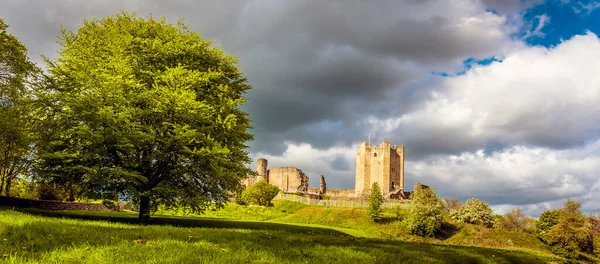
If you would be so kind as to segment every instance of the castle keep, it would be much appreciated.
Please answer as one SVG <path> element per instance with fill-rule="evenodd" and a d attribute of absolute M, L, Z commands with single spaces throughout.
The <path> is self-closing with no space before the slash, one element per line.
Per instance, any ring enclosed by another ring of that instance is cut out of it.
<path fill-rule="evenodd" d="M 382 190 L 384 195 L 395 190 L 404 190 L 404 145 L 391 146 L 390 142 L 385 141 L 378 146 L 373 146 L 368 142 L 364 142 L 357 148 L 356 167 L 355 196 L 362 196 L 367 195 L 373 183 L 377 182 Z"/>
<path fill-rule="evenodd" d="M 372 184 L 377 182 L 379 185 L 385 198 L 400 199 L 406 199 L 410 193 L 404 191 L 404 145 L 396 145 L 392 146 L 387 140 L 377 146 L 373 146 L 368 142 L 364 142 L 357 148 L 356 164 L 355 189 L 333 189 L 327 188 L 324 176 L 320 176 L 320 185 L 318 188 L 308 187 L 308 176 L 299 169 L 295 167 L 280 167 L 268 169 L 268 160 L 261 158 L 257 159 L 257 176 L 249 176 L 242 181 L 242 185 L 248 187 L 261 180 L 264 180 L 271 184 L 276 186 L 286 193 L 301 192 L 312 195 L 323 194 L 329 196 L 333 199 L 341 199 L 352 198 L 361 199 L 365 197 L 369 194 Z"/>

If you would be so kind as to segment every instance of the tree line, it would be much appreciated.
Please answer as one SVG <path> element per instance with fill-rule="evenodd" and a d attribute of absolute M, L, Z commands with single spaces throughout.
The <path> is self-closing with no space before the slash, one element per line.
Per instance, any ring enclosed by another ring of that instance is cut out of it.
<path fill-rule="evenodd" d="M 499 228 L 514 232 L 520 232 L 532 234 L 549 247 L 552 252 L 568 259 L 575 259 L 586 260 L 585 254 L 600 255 L 600 216 L 591 214 L 587 215 L 581 211 L 581 203 L 570 199 L 564 202 L 564 207 L 557 209 L 545 210 L 537 220 L 524 214 L 520 208 L 514 208 L 502 215 L 495 214 L 487 202 L 472 198 L 468 198 L 463 204 L 459 203 L 457 198 L 440 199 L 432 188 L 421 188 L 414 191 L 410 197 L 411 203 L 407 213 L 401 213 L 398 209 L 397 218 L 404 223 L 410 234 L 426 237 L 433 237 L 440 236 L 452 226 L 463 224 L 477 225 L 487 228 Z M 368 211 L 368 215 L 371 220 L 376 222 L 382 220 L 382 211 L 381 206 L 384 200 L 377 183 L 373 183 L 369 197 L 370 205 Z"/>

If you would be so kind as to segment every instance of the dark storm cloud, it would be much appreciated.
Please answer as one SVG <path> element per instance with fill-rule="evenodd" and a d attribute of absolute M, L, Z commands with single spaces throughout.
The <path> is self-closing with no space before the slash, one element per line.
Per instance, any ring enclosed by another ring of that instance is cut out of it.
<path fill-rule="evenodd" d="M 487 57 L 496 54 L 508 38 L 502 31 L 502 18 L 482 11 L 486 8 L 475 1 L 466 1 L 462 7 L 442 1 L 381 1 L 377 4 L 367 1 L 199 1 L 85 1 L 2 0 L 4 8 L 0 13 L 12 25 L 11 29 L 30 49 L 33 54 L 42 53 L 53 58 L 58 47 L 54 42 L 60 25 L 73 30 L 85 19 L 98 18 L 123 10 L 136 11 L 141 15 L 166 16 L 171 23 L 182 18 L 195 30 L 237 56 L 254 89 L 248 93 L 249 102 L 245 107 L 252 115 L 255 139 L 251 144 L 252 150 L 268 153 L 282 153 L 286 142 L 310 142 L 323 149 L 341 143 L 349 144 L 369 133 L 369 128 L 356 124 L 371 116 L 383 119 L 405 112 L 426 99 L 427 87 L 416 88 L 409 83 L 422 78 L 432 69 L 441 70 L 456 69 L 465 57 Z M 336 122 L 339 133 L 335 133 L 320 124 Z"/>
<path fill-rule="evenodd" d="M 345 158 L 341 156 L 337 156 L 332 160 L 330 164 L 331 168 L 335 170 L 342 171 L 351 169 L 350 164 Z"/>

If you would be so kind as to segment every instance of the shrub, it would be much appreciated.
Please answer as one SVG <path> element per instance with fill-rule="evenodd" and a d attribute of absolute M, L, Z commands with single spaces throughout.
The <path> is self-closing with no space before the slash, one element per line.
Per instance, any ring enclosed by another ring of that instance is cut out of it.
<path fill-rule="evenodd" d="M 330 196 L 323 194 L 319 194 L 319 199 L 322 200 L 331 200 L 331 196 Z"/>
<path fill-rule="evenodd" d="M 522 231 L 528 228 L 529 223 L 529 217 L 523 213 L 520 208 L 513 208 L 503 216 L 499 222 L 500 226 L 505 229 L 518 232 Z"/>
<path fill-rule="evenodd" d="M 565 202 L 564 207 L 559 210 L 558 219 L 557 223 L 549 230 L 546 236 L 547 243 L 552 246 L 552 250 L 553 252 L 568 258 L 576 258 L 579 252 L 593 252 L 593 245 L 592 226 L 585 215 L 580 211 L 581 203 L 573 200 L 569 200 Z"/>
<path fill-rule="evenodd" d="M 450 212 L 459 208 L 460 207 L 460 203 L 458 202 L 458 198 L 454 197 L 448 197 L 450 198 L 445 198 L 443 202 L 444 204 L 444 209 L 448 212 Z"/>
<path fill-rule="evenodd" d="M 245 190 L 245 186 L 241 186 L 240 188 L 235 191 L 235 203 L 239 205 L 246 205 L 246 204 L 243 199 L 242 196 L 243 191 Z"/>
<path fill-rule="evenodd" d="M 59 201 L 66 200 L 67 195 L 66 195 L 64 191 L 55 184 L 49 183 L 41 183 L 39 186 L 38 191 L 38 195 L 39 199 L 44 200 L 55 200 Z"/>
<path fill-rule="evenodd" d="M 368 215 L 370 220 L 375 222 L 381 220 L 382 214 L 382 207 L 384 200 L 381 190 L 378 183 L 376 182 L 372 185 L 368 199 L 369 200 L 369 204 Z"/>
<path fill-rule="evenodd" d="M 413 234 L 425 237 L 433 237 L 441 228 L 443 223 L 444 211 L 443 205 L 441 199 L 436 194 L 434 190 L 429 188 L 425 189 L 420 189 L 412 193 L 410 197 L 412 201 L 407 217 L 407 226 L 411 234 Z"/>
<path fill-rule="evenodd" d="M 280 190 L 280 189 L 275 186 L 270 184 L 263 180 L 262 180 L 246 189 L 242 193 L 242 199 L 245 203 L 258 205 L 263 206 L 272 206 L 271 201 L 276 197 Z"/>
<path fill-rule="evenodd" d="M 537 237 L 542 241 L 547 243 L 547 235 L 551 228 L 557 224 L 559 215 L 559 210 L 548 210 L 543 212 L 536 223 L 536 229 Z"/>
<path fill-rule="evenodd" d="M 474 198 L 470 198 L 462 205 L 456 210 L 451 213 L 452 219 L 458 222 L 480 225 L 487 227 L 494 227 L 494 221 L 493 217 L 492 210 L 489 205 L 485 202 Z"/>

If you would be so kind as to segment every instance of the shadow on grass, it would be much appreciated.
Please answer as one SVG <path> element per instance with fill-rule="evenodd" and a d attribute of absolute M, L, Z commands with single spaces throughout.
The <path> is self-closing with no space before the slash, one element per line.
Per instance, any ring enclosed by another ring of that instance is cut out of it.
<path fill-rule="evenodd" d="M 458 227 L 450 223 L 444 222 L 442 225 L 441 229 L 436 235 L 435 233 L 435 237 L 441 240 L 445 240 L 450 238 L 456 234 L 459 230 Z"/>
<path fill-rule="evenodd" d="M 334 230 L 324 228 L 288 225 L 276 223 L 178 217 L 161 217 L 153 217 L 150 222 L 142 223 L 149 226 L 105 226 L 80 222 L 37 221 L 20 226 L 7 228 L 0 235 L 7 238 L 11 243 L 8 248 L 0 249 L 0 253 L 6 249 L 8 253 L 20 253 L 35 259 L 44 257 L 38 253 L 62 249 L 65 245 L 98 247 L 112 245 L 119 241 L 133 241 L 139 239 L 151 241 L 172 241 L 190 242 L 205 241 L 219 246 L 205 252 L 204 258 L 211 259 L 221 252 L 220 248 L 224 248 L 228 252 L 236 252 L 234 257 L 256 258 L 256 256 L 273 256 L 277 262 L 287 263 L 301 260 L 311 263 L 345 263 L 352 260 L 359 262 L 396 263 L 400 261 L 407 263 L 439 262 L 444 263 L 544 263 L 551 259 L 526 253 L 497 249 L 457 246 L 436 245 L 395 241 L 380 239 L 355 238 Z M 133 224 L 140 224 L 135 214 L 121 213 L 108 213 L 77 211 L 47 211 L 36 209 L 15 209 L 26 214 L 54 218 L 63 218 Z M 191 250 L 177 253 L 182 255 L 182 262 L 188 262 L 200 251 Z M 201 227 L 220 228 L 224 230 L 204 229 L 184 229 L 162 228 L 161 225 L 184 227 Z M 250 229 L 250 231 L 239 231 L 226 229 Z"/>
<path fill-rule="evenodd" d="M 62 218 L 97 221 L 105 221 L 117 223 L 121 223 L 141 225 L 166 225 L 180 227 L 196 227 L 213 228 L 236 229 L 263 230 L 279 230 L 293 233 L 308 234 L 325 234 L 351 237 L 348 234 L 332 229 L 317 227 L 311 227 L 289 224 L 267 222 L 243 221 L 214 218 L 188 217 L 176 216 L 178 217 L 162 216 L 156 216 L 146 221 L 138 220 L 137 214 L 123 213 L 76 211 L 49 211 L 31 208 L 16 208 L 13 210 L 32 215 L 57 218 Z"/>

